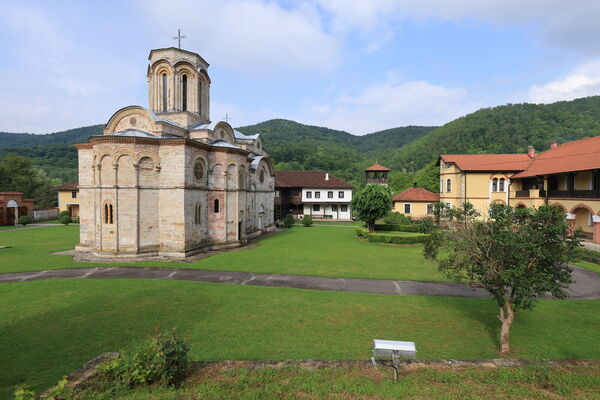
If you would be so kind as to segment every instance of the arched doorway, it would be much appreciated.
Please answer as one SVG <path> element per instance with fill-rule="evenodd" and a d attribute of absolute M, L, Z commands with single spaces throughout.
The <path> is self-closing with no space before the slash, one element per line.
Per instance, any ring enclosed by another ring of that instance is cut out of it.
<path fill-rule="evenodd" d="M 238 241 L 243 240 L 241 239 L 245 236 L 244 233 L 244 211 L 242 210 L 239 211 L 238 228 Z"/>
<path fill-rule="evenodd" d="M 18 222 L 19 205 L 17 201 L 13 199 L 12 199 L 7 202 L 6 208 L 6 212 L 5 225 L 14 225 Z"/>
<path fill-rule="evenodd" d="M 574 216 L 573 221 L 574 219 L 573 228 L 576 230 L 581 230 L 583 237 L 590 240 L 593 239 L 593 218 L 594 212 L 588 206 L 580 204 L 574 207 L 569 213 Z"/>

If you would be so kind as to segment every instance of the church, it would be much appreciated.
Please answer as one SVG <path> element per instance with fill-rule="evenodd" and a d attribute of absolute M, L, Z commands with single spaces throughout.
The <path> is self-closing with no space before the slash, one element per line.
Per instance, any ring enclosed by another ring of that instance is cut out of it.
<path fill-rule="evenodd" d="M 80 218 L 80 241 L 75 250 L 101 256 L 162 256 L 182 258 L 206 251 L 242 246 L 250 239 L 274 229 L 274 172 L 269 158 L 262 145 L 260 135 L 245 135 L 235 130 L 225 121 L 216 122 L 210 120 L 210 78 L 207 72 L 209 65 L 199 54 L 173 47 L 151 50 L 147 70 L 149 109 L 134 105 L 120 109 L 108 120 L 102 135 L 91 137 L 87 142 L 76 144 L 78 151 Z"/>

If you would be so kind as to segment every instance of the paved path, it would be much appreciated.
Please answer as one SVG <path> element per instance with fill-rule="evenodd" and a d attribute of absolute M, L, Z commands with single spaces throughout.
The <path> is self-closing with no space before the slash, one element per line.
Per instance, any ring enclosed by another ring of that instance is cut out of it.
<path fill-rule="evenodd" d="M 5 229 L 1 229 L 0 232 L 8 232 L 27 229 L 39 228 L 53 226 L 62 226 L 62 224 L 45 224 L 41 223 L 37 224 L 33 223 L 35 224 L 28 224 L 27 226 L 23 226 L 15 225 L 15 228 Z"/>
<path fill-rule="evenodd" d="M 0 274 L 0 283 L 53 279 L 92 278 L 100 278 L 168 280 L 191 281 L 259 286 L 281 287 L 320 290 L 358 292 L 385 294 L 464 297 L 479 298 L 490 297 L 484 289 L 478 288 L 471 288 L 466 285 L 457 283 L 404 281 L 400 280 L 387 280 L 319 277 L 312 276 L 277 274 L 257 274 L 242 272 L 187 269 L 120 267 L 98 267 L 96 268 L 87 268 L 4 274 Z M 571 299 L 591 299 L 600 298 L 600 274 L 576 267 L 573 276 L 577 282 L 570 287 Z"/>

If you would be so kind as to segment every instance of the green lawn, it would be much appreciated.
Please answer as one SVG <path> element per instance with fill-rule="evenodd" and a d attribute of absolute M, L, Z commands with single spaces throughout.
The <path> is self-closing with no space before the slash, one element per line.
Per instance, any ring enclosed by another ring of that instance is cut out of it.
<path fill-rule="evenodd" d="M 445 281 L 445 277 L 439 273 L 433 264 L 422 257 L 422 245 L 391 246 L 373 243 L 357 238 L 354 229 L 331 226 L 317 226 L 306 228 L 299 225 L 288 230 L 260 239 L 260 245 L 254 248 L 219 254 L 193 263 L 161 262 L 156 261 L 140 262 L 134 264 L 120 263 L 120 265 L 151 267 L 169 267 L 273 273 L 310 275 L 334 277 L 388 279 L 430 281 Z M 9 245 L 13 248 L 2 250 L 2 262 L 0 266 L 0 273 L 30 271 L 52 269 L 89 267 L 100 265 L 106 266 L 110 264 L 76 263 L 72 261 L 70 256 L 50 254 L 54 252 L 72 249 L 78 241 L 79 227 L 70 225 L 0 233 L 0 245 Z"/>
<path fill-rule="evenodd" d="M 210 366 L 201 369 L 179 388 L 169 387 L 145 387 L 134 390 L 123 389 L 118 395 L 111 394 L 111 399 L 127 400 L 170 399 L 293 399 L 301 398 L 352 399 L 372 398 L 381 399 L 398 399 L 402 398 L 447 400 L 468 399 L 504 400 L 511 399 L 549 399 L 562 400 L 581 399 L 597 400 L 600 383 L 600 366 L 547 367 L 539 366 L 494 369 L 480 368 L 465 370 L 442 370 L 431 368 L 421 368 L 404 372 L 398 382 L 391 380 L 391 368 L 377 367 L 321 369 L 310 370 L 294 367 L 278 369 L 267 367 L 258 369 L 240 368 L 225 370 Z M 94 399 L 96 393 L 90 391 L 84 394 Z"/>
<path fill-rule="evenodd" d="M 575 263 L 575 265 L 587 269 L 600 274 L 600 265 L 598 264 L 593 263 L 586 261 L 580 260 Z"/>
<path fill-rule="evenodd" d="M 499 323 L 496 317 L 496 308 L 492 300 L 437 297 L 399 296 L 273 288 L 187 282 L 128 280 L 55 280 L 0 284 L 0 360 L 0 399 L 7 395 L 15 384 L 29 383 L 39 391 L 100 353 L 118 350 L 158 328 L 178 326 L 188 335 L 191 346 L 191 359 L 198 360 L 254 359 L 369 359 L 373 338 L 416 340 L 419 359 L 476 359 L 497 357 Z M 600 358 L 600 300 L 580 301 L 540 301 L 535 311 L 518 313 L 512 331 L 513 356 L 521 358 Z"/>

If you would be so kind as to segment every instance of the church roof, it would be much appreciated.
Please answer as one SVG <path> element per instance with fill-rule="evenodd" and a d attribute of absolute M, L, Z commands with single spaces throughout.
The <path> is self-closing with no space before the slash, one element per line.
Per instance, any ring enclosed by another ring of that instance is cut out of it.
<path fill-rule="evenodd" d="M 233 131 L 236 138 L 237 139 L 257 139 L 260 135 L 261 134 L 247 135 L 234 129 Z"/>
<path fill-rule="evenodd" d="M 435 202 L 439 201 L 440 197 L 439 193 L 434 193 L 427 190 L 423 188 L 414 187 L 403 191 L 397 194 L 393 197 L 393 201 L 402 201 L 425 202 Z"/>
<path fill-rule="evenodd" d="M 391 170 L 377 163 L 375 163 L 370 167 L 364 170 L 367 171 L 371 171 L 378 172 L 383 171 L 381 172 L 389 171 Z"/>
<path fill-rule="evenodd" d="M 224 140 L 220 139 L 219 139 L 210 143 L 210 145 L 218 147 L 225 147 L 230 148 L 241 149 L 240 147 L 230 143 Z"/>
<path fill-rule="evenodd" d="M 113 133 L 111 136 L 121 136 L 136 137 L 157 138 L 157 136 L 146 132 L 134 129 L 126 129 L 126 130 L 118 132 Z"/>
<path fill-rule="evenodd" d="M 346 182 L 330 174 L 329 175 L 329 179 L 327 181 L 327 172 L 325 171 L 315 170 L 317 171 L 280 171 L 275 173 L 275 187 L 290 187 L 313 188 L 351 189 L 355 188 Z"/>

